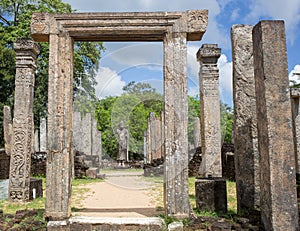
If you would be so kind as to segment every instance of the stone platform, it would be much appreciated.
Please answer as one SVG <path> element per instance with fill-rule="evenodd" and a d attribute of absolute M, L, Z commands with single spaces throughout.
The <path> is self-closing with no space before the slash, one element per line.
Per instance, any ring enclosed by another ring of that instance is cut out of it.
<path fill-rule="evenodd" d="M 70 230 L 75 231 L 79 231 L 83 230 L 87 231 L 98 230 L 140 230 L 166 230 L 166 225 L 164 221 L 160 218 L 156 217 L 134 218 L 127 218 L 105 217 L 92 217 L 80 216 L 76 216 L 69 219 L 70 220 L 56 221 L 52 221 L 48 222 L 47 229 L 49 231 L 58 231 L 56 230 L 64 231 L 68 231 Z"/>

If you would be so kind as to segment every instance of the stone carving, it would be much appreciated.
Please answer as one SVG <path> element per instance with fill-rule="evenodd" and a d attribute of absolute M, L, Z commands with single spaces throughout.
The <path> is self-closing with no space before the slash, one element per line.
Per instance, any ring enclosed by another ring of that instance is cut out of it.
<path fill-rule="evenodd" d="M 200 70 L 199 74 L 200 82 L 200 91 L 201 113 L 201 134 L 202 162 L 199 171 L 200 175 L 207 177 L 209 176 L 216 177 L 222 177 L 221 150 L 221 138 L 220 117 L 219 86 L 217 61 L 221 53 L 221 49 L 215 44 L 204 44 L 199 50 L 197 54 L 197 58 L 200 63 Z"/>
<path fill-rule="evenodd" d="M 189 11 L 188 14 L 188 31 L 196 31 L 200 30 L 203 26 L 204 25 L 206 24 L 208 19 L 206 14 L 203 13 L 203 11 Z"/>
<path fill-rule="evenodd" d="M 193 41 L 201 40 L 202 37 L 206 30 L 208 19 L 208 10 L 192 10 L 184 12 L 142 12 L 130 13 L 131 12 L 122 13 L 117 12 L 111 13 L 92 13 L 70 14 L 66 15 L 62 14 L 36 13 L 32 14 L 31 27 L 31 36 L 37 41 L 49 41 L 49 34 L 57 34 L 64 31 L 80 40 L 99 41 L 125 41 L 136 40 L 151 41 L 156 40 L 163 41 L 164 39 L 165 33 L 172 31 L 186 34 L 188 40 Z M 101 33 L 98 28 L 103 28 L 106 33 Z M 126 23 L 127 24 L 120 23 L 121 21 Z M 110 28 L 107 30 L 104 28 Z"/>
<path fill-rule="evenodd" d="M 33 151 L 33 114 L 32 110 L 33 104 L 33 88 L 34 82 L 35 60 L 38 53 L 37 45 L 31 39 L 20 39 L 15 42 L 16 58 L 16 75 L 14 112 L 13 127 L 13 138 L 12 140 L 13 144 L 11 156 L 10 167 L 9 195 L 9 199 L 13 201 L 25 201 L 29 200 L 30 169 L 31 154 Z"/>
<path fill-rule="evenodd" d="M 4 122 L 3 120 L 4 135 L 5 147 L 5 151 L 7 155 L 11 155 L 12 143 L 13 130 L 12 125 L 11 111 L 9 106 L 4 106 L 3 111 Z"/>
<path fill-rule="evenodd" d="M 124 166 L 124 162 L 127 162 L 128 160 L 128 156 L 129 138 L 129 133 L 127 129 L 125 128 L 124 123 L 125 122 L 121 121 L 117 130 L 118 142 L 118 146 L 117 161 L 120 163 L 118 164 Z"/>
<path fill-rule="evenodd" d="M 31 26 L 31 33 L 35 33 L 48 34 L 50 31 L 49 24 L 47 20 L 47 14 L 41 13 L 36 13 L 32 15 Z"/>

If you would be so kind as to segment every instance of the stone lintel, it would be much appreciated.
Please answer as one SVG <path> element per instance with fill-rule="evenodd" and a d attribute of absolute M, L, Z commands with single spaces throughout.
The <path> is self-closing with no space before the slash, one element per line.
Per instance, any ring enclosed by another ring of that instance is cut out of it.
<path fill-rule="evenodd" d="M 31 35 L 35 40 L 40 42 L 45 41 L 49 41 L 49 34 L 58 34 L 63 30 L 68 32 L 75 41 L 163 41 L 166 32 L 183 33 L 187 33 L 187 40 L 192 41 L 201 40 L 202 37 L 206 30 L 208 19 L 208 10 L 191 10 L 184 12 L 129 12 L 121 13 L 117 12 L 91 13 L 73 13 L 61 14 L 39 13 L 33 13 L 31 21 Z"/>

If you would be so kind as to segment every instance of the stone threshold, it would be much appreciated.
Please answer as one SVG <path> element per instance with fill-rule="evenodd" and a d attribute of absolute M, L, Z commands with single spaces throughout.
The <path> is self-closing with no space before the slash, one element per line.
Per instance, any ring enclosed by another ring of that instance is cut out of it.
<path fill-rule="evenodd" d="M 47 230 L 51 231 L 62 230 L 84 230 L 88 231 L 97 230 L 101 230 L 105 227 L 105 230 L 133 230 L 133 228 L 140 230 L 166 230 L 166 225 L 164 220 L 158 217 L 121 217 L 120 218 L 114 217 L 98 217 L 78 216 L 74 216 L 67 220 L 59 221 L 49 221 L 47 225 Z"/>

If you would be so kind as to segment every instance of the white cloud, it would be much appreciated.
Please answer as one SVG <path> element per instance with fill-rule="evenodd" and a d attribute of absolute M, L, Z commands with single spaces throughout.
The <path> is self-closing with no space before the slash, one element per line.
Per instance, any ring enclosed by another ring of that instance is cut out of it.
<path fill-rule="evenodd" d="M 295 65 L 294 69 L 289 73 L 289 80 L 292 81 L 293 81 L 297 84 L 299 84 L 300 82 L 300 65 Z"/>
<path fill-rule="evenodd" d="M 78 9 L 78 12 L 139 12 L 143 11 L 147 12 L 156 11 L 181 11 L 202 9 L 206 9 L 209 11 L 208 15 L 209 17 L 207 31 L 204 36 L 203 41 L 210 43 L 219 43 L 220 47 L 227 47 L 230 45 L 229 36 L 225 34 L 227 32 L 218 25 L 216 21 L 216 17 L 226 5 L 230 3 L 233 0 L 190 0 L 186 1 L 178 0 L 172 0 L 172 3 L 168 0 L 161 0 L 157 1 L 149 0 L 112 0 L 108 1 L 100 0 L 97 1 L 93 0 L 64 0 L 64 2 L 71 4 L 72 8 Z"/>
<path fill-rule="evenodd" d="M 221 100 L 227 104 L 230 105 L 232 105 L 232 62 L 228 62 L 226 55 L 222 54 L 218 61 L 219 72 L 220 80 L 219 78 L 220 90 Z"/>
<path fill-rule="evenodd" d="M 199 62 L 197 60 L 196 54 L 200 47 L 192 45 L 188 45 L 187 48 L 187 58 L 188 72 L 188 76 L 191 81 L 195 83 L 199 82 L 198 81 L 199 66 Z"/>
<path fill-rule="evenodd" d="M 121 80 L 121 76 L 118 75 L 117 72 L 107 67 L 100 67 L 98 73 L 96 77 L 97 84 L 95 88 L 96 92 L 96 96 L 99 98 L 103 98 L 107 96 L 117 96 L 122 94 L 122 89 L 125 85 L 126 83 L 125 82 Z"/>
<path fill-rule="evenodd" d="M 192 86 L 194 87 L 189 87 L 188 90 L 188 95 L 194 97 L 199 96 L 200 92 L 199 91 L 199 86 Z"/>
<path fill-rule="evenodd" d="M 264 17 L 270 17 L 277 20 L 285 20 L 286 31 L 289 35 L 289 42 L 293 43 L 295 39 L 297 25 L 299 25 L 300 19 L 300 0 L 284 0 L 286 1 L 278 0 L 252 0 L 252 2 L 250 5 L 250 13 L 244 18 L 253 22 L 257 22 L 259 20 Z"/>
<path fill-rule="evenodd" d="M 112 43 L 105 43 L 104 45 L 108 48 L 106 49 L 112 51 L 105 54 L 100 62 L 105 62 L 105 59 L 108 59 L 120 65 L 122 69 L 130 67 L 149 66 L 149 69 L 153 69 L 156 65 L 158 67 L 163 65 L 163 48 L 162 43 L 122 43 L 124 44 L 118 43 L 116 47 L 116 45 Z"/>
<path fill-rule="evenodd" d="M 230 21 L 234 21 L 240 17 L 240 10 L 241 9 L 237 8 L 233 10 L 230 17 Z"/>

